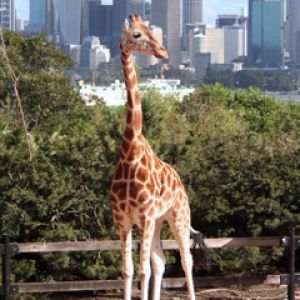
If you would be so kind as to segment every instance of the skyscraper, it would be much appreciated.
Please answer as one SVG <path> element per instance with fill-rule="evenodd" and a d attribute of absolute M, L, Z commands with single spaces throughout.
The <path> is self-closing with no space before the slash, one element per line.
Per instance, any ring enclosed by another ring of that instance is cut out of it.
<path fill-rule="evenodd" d="M 265 67 L 278 67 L 282 65 L 283 61 L 283 15 L 284 13 L 283 0 L 249 0 L 249 44 L 248 53 L 250 60 L 250 64 L 254 66 Z"/>
<path fill-rule="evenodd" d="M 89 36 L 89 32 L 90 18 L 89 20 L 90 14 L 90 3 L 92 2 L 96 2 L 99 4 L 101 4 L 102 1 L 100 0 L 83 0 L 83 14 L 82 31 L 82 39 L 83 39 L 88 36 Z"/>
<path fill-rule="evenodd" d="M 45 31 L 46 19 L 46 0 L 30 0 L 30 24 L 29 28 L 30 32 L 34 32 L 38 33 L 43 32 Z"/>
<path fill-rule="evenodd" d="M 300 11 L 300 1 L 298 0 L 287 0 L 286 12 L 287 16 L 285 32 L 285 41 L 286 47 L 289 53 L 290 53 L 291 59 L 293 63 L 300 64 L 300 19 L 299 15 Z"/>
<path fill-rule="evenodd" d="M 125 19 L 128 17 L 127 14 L 127 0 L 115 0 L 113 1 L 112 22 L 112 46 L 111 50 L 112 56 L 113 57 L 119 54 L 119 46 L 121 34 Z"/>
<path fill-rule="evenodd" d="M 106 45 L 110 50 L 112 47 L 112 19 L 113 5 L 104 5 L 100 3 L 102 2 L 96 1 L 91 1 L 89 4 L 89 36 L 96 36 L 100 38 L 101 44 Z"/>
<path fill-rule="evenodd" d="M 46 33 L 48 37 L 49 40 L 54 42 L 57 43 L 59 42 L 59 17 L 58 4 L 58 0 L 46 0 Z"/>
<path fill-rule="evenodd" d="M 59 14 L 60 36 L 60 44 L 81 44 L 82 39 L 83 5 L 83 0 L 58 0 L 57 4 Z"/>
<path fill-rule="evenodd" d="M 247 21 L 247 18 L 243 16 L 238 15 L 234 15 L 224 14 L 222 15 L 218 15 L 218 16 L 216 20 L 216 27 L 221 27 L 237 25 L 245 25 Z"/>
<path fill-rule="evenodd" d="M 139 14 L 142 18 L 144 21 L 145 17 L 145 0 L 126 0 L 127 2 L 127 15 L 129 15 L 135 13 Z"/>
<path fill-rule="evenodd" d="M 180 0 L 152 0 L 152 15 L 151 24 L 162 28 L 163 32 L 164 42 L 164 46 L 168 49 L 170 58 L 169 59 L 169 63 L 172 65 L 179 65 L 181 62 L 181 51 L 180 46 L 181 42 L 180 33 Z"/>
<path fill-rule="evenodd" d="M 15 31 L 15 9 L 14 0 L 0 0 L 0 27 L 2 27 L 4 29 Z"/>
<path fill-rule="evenodd" d="M 188 40 L 188 36 L 190 28 L 188 25 L 201 24 L 203 21 L 203 0 L 182 0 L 183 2 L 183 10 L 182 31 L 183 49 L 188 49 L 189 45 Z"/>

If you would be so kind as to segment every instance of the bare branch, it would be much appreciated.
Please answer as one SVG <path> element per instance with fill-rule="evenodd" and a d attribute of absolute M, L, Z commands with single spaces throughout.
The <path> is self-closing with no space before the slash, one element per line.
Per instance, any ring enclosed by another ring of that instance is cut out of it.
<path fill-rule="evenodd" d="M 25 118 L 25 116 L 23 108 L 21 99 L 18 88 L 19 76 L 16 75 L 10 62 L 7 52 L 2 30 L 0 29 L 0 55 L 1 55 L 3 59 L 4 67 L 6 68 L 8 75 L 11 80 L 13 84 L 14 90 L 17 106 L 17 110 L 19 110 L 21 120 L 23 127 L 25 138 L 25 140 L 28 146 L 29 156 L 29 161 L 31 162 L 33 158 L 33 154 L 32 145 Z"/>

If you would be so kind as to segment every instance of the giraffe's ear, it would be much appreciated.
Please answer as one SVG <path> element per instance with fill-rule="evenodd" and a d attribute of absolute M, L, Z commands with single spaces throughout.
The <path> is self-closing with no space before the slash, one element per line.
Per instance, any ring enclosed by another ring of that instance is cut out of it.
<path fill-rule="evenodd" d="M 129 24 L 128 19 L 125 19 L 123 27 L 123 32 L 127 32 L 128 34 L 129 30 Z"/>

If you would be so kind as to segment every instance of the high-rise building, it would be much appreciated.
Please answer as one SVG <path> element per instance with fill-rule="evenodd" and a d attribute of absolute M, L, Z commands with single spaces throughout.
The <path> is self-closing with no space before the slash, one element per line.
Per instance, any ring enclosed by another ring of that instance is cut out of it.
<path fill-rule="evenodd" d="M 142 18 L 144 21 L 145 17 L 145 0 L 126 0 L 127 2 L 127 15 L 134 14 L 134 13 L 139 14 Z"/>
<path fill-rule="evenodd" d="M 300 11 L 300 1 L 298 0 L 286 0 L 286 14 L 285 41 L 285 45 L 288 52 L 289 52 L 292 63 L 300 64 L 300 19 L 299 15 Z"/>
<path fill-rule="evenodd" d="M 247 18 L 243 16 L 237 15 L 233 15 L 225 14 L 223 15 L 218 15 L 218 16 L 216 20 L 216 27 L 221 27 L 237 25 L 245 25 L 247 20 Z"/>
<path fill-rule="evenodd" d="M 247 28 L 243 25 L 237 25 L 213 28 L 204 26 L 194 27 L 193 31 L 194 35 L 190 42 L 190 65 L 196 68 L 196 64 L 200 65 L 205 61 L 206 63 L 209 57 L 209 63 L 213 64 L 222 65 L 226 64 L 227 65 L 231 64 L 240 57 L 245 57 L 247 54 Z"/>
<path fill-rule="evenodd" d="M 19 19 L 16 15 L 15 30 L 17 32 L 22 32 L 26 29 L 25 28 L 24 20 L 20 18 Z"/>
<path fill-rule="evenodd" d="M 282 65 L 283 61 L 283 31 L 284 9 L 283 0 L 249 0 L 249 32 L 248 41 L 249 39 L 248 53 L 251 65 L 261 67 L 278 67 Z"/>
<path fill-rule="evenodd" d="M 189 40 L 188 34 L 189 35 L 191 31 L 191 25 L 200 24 L 203 22 L 203 0 L 182 0 L 183 1 L 182 28 L 182 34 L 183 48 L 184 50 L 188 50 L 189 44 L 188 40 Z"/>
<path fill-rule="evenodd" d="M 60 49 L 70 56 L 75 66 L 79 66 L 80 65 L 80 61 L 81 55 L 80 57 L 81 49 L 81 45 L 73 45 L 69 44 L 67 45 L 61 45 Z"/>
<path fill-rule="evenodd" d="M 247 27 L 243 25 L 234 25 L 232 26 L 227 26 L 223 27 L 224 31 L 224 62 L 225 64 L 229 64 L 240 57 L 246 57 L 248 49 L 247 48 Z"/>
<path fill-rule="evenodd" d="M 111 51 L 112 57 L 113 57 L 119 54 L 119 47 L 120 39 L 124 22 L 127 17 L 127 1 L 123 0 L 115 0 L 113 1 L 112 22 L 112 46 Z"/>
<path fill-rule="evenodd" d="M 162 28 L 164 38 L 163 42 L 169 53 L 169 64 L 174 65 L 179 65 L 181 62 L 181 52 L 180 21 L 180 0 L 152 0 L 152 11 L 151 24 Z"/>
<path fill-rule="evenodd" d="M 15 9 L 14 0 L 0 0 L 0 27 L 4 29 L 9 29 L 7 30 L 15 31 Z"/>
<path fill-rule="evenodd" d="M 225 41 L 224 28 L 214 28 L 207 27 L 203 34 L 201 29 L 198 33 L 198 29 L 193 29 L 195 30 L 191 45 L 191 50 L 190 65 L 194 68 L 195 61 L 195 57 L 197 53 L 207 54 L 208 52 L 210 55 L 210 63 L 217 64 L 225 64 Z"/>
<path fill-rule="evenodd" d="M 91 36 L 89 37 L 84 38 L 83 43 L 81 47 L 81 66 L 87 68 L 91 70 L 96 70 L 98 67 L 100 63 L 105 63 L 109 62 L 110 58 L 110 51 L 106 46 L 102 45 L 101 45 L 99 37 Z"/>
<path fill-rule="evenodd" d="M 60 40 L 60 44 L 73 44 L 77 45 L 81 44 L 82 38 L 83 11 L 83 0 L 58 0 L 57 4 L 59 15 L 59 26 Z"/>
<path fill-rule="evenodd" d="M 101 45 L 101 44 L 95 47 L 90 50 L 90 70 L 97 70 L 101 63 L 108 63 L 110 60 L 110 51 L 105 45 Z"/>
<path fill-rule="evenodd" d="M 58 4 L 58 0 L 46 0 L 46 33 L 48 37 L 49 40 L 55 43 L 59 43 L 59 17 Z"/>
<path fill-rule="evenodd" d="M 110 50 L 112 47 L 112 21 L 113 5 L 105 5 L 98 1 L 90 1 L 89 6 L 89 36 L 96 36 L 100 38 L 101 44 L 106 45 Z"/>
<path fill-rule="evenodd" d="M 151 17 L 151 3 L 147 2 L 145 2 L 145 20 L 150 21 Z"/>
<path fill-rule="evenodd" d="M 224 63 L 229 65 L 233 61 L 240 57 L 244 57 L 247 56 L 248 47 L 247 22 L 247 18 L 243 16 L 237 15 L 232 15 L 227 14 L 223 15 L 218 15 L 216 22 L 216 28 L 224 28 Z"/>
<path fill-rule="evenodd" d="M 45 29 L 46 23 L 46 0 L 30 0 L 30 16 L 29 25 L 26 29 L 32 33 L 38 33 L 45 32 L 46 28 Z"/>
<path fill-rule="evenodd" d="M 83 39 L 91 34 L 89 34 L 90 16 L 90 2 L 96 2 L 99 4 L 101 4 L 102 1 L 100 0 L 83 0 L 83 10 L 82 15 L 83 13 L 82 24 L 82 39 Z"/>

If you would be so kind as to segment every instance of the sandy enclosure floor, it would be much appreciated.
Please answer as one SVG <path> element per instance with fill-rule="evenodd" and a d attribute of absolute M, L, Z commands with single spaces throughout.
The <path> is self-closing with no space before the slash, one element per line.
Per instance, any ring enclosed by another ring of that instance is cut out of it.
<path fill-rule="evenodd" d="M 253 286 L 242 289 L 230 288 L 201 289 L 196 291 L 197 299 L 202 300 L 227 300 L 231 299 L 240 300 L 287 300 L 287 286 L 273 286 L 259 285 L 257 286 Z M 106 293 L 104 294 L 98 293 L 93 296 L 89 295 L 81 295 L 75 294 L 71 296 L 61 295 L 59 296 L 57 295 L 47 299 L 56 300 L 101 300 L 105 299 L 110 300 L 118 300 L 122 299 L 122 292 L 112 292 L 110 293 Z M 167 291 L 163 291 L 161 296 L 161 300 L 175 300 L 188 299 L 186 291 L 179 290 L 173 291 L 169 290 Z M 139 300 L 139 293 L 135 291 L 132 298 L 134 300 Z M 296 299 L 300 300 L 300 286 L 296 293 Z"/>

